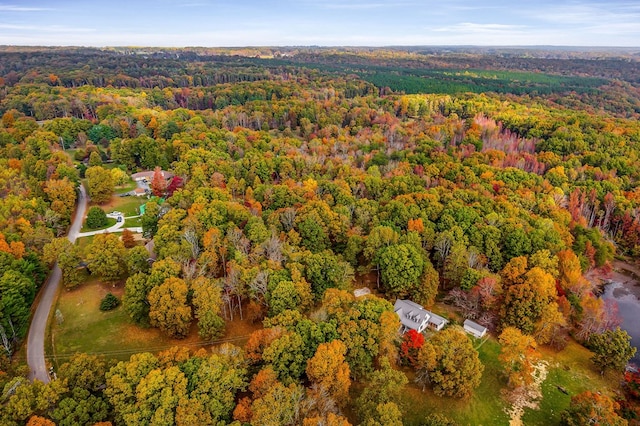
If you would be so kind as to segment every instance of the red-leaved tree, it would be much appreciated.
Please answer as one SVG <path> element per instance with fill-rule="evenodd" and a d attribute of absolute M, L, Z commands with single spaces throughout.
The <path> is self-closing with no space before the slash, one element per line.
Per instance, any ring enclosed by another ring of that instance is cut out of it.
<path fill-rule="evenodd" d="M 400 349 L 400 353 L 401 363 L 405 365 L 410 365 L 416 368 L 417 359 L 419 350 L 423 346 L 424 342 L 424 336 L 420 333 L 414 330 L 410 330 L 404 334 L 402 343 Z"/>

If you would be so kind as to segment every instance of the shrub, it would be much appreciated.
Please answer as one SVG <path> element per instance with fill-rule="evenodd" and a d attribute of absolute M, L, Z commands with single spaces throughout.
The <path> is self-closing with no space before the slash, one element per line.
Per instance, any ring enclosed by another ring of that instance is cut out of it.
<path fill-rule="evenodd" d="M 100 207 L 95 206 L 90 208 L 87 215 L 86 224 L 89 228 L 93 229 L 100 228 L 106 226 L 108 222 L 106 214 Z"/>
<path fill-rule="evenodd" d="M 103 311 L 109 311 L 114 309 L 120 305 L 120 300 L 115 296 L 111 293 L 108 293 L 101 301 L 100 306 L 100 310 Z"/>

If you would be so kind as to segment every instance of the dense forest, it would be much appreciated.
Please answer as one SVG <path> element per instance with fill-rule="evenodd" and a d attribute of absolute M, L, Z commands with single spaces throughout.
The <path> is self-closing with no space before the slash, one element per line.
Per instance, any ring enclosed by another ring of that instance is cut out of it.
<path fill-rule="evenodd" d="M 267 49 L 48 49 L 3 47 L 0 58 L 0 423 L 8 425 L 142 424 L 397 425 L 505 424 L 524 415 L 524 424 L 638 424 L 640 375 L 624 368 L 635 353 L 613 307 L 598 297 L 601 289 L 586 276 L 607 276 L 615 256 L 632 259 L 640 256 L 640 61 L 633 54 L 602 55 L 596 52 L 444 51 L 425 49 Z M 121 309 L 131 327 L 159 330 L 165 337 L 191 343 L 170 347 L 149 347 L 124 358 L 98 352 L 48 358 L 56 377 L 49 383 L 29 382 L 24 352 L 32 305 L 53 263 L 62 268 L 63 296 L 103 282 L 123 294 L 103 302 L 106 310 Z M 133 172 L 156 170 L 140 220 L 142 243 L 127 233 L 104 233 L 75 246 L 64 237 L 74 212 L 79 185 L 85 185 L 93 204 L 86 222 L 103 223 L 103 212 Z M 399 333 L 400 319 L 394 311 L 395 299 L 409 299 L 450 320 L 442 331 Z M 539 405 L 514 415 L 508 408 L 531 389 L 541 392 Z M 461 326 L 467 318 L 490 330 L 482 340 L 467 336 Z M 559 361 L 585 353 L 586 367 L 569 375 Z M 244 340 L 228 338 L 241 323 L 254 327 Z M 372 294 L 356 297 L 352 291 L 365 285 Z M 160 169 L 172 172 L 170 180 L 160 179 Z M 487 397 L 502 401 L 487 409 Z M 152 254 L 141 244 L 152 242 Z"/>

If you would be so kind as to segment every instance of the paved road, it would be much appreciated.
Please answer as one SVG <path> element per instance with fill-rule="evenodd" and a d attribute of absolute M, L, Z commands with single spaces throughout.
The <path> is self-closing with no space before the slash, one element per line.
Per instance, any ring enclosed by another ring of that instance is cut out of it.
<path fill-rule="evenodd" d="M 48 318 L 60 283 L 61 275 L 61 271 L 57 264 L 56 264 L 40 292 L 40 296 L 32 322 L 29 331 L 27 343 L 27 360 L 30 370 L 30 380 L 39 380 L 45 383 L 49 383 L 50 379 L 46 366 L 44 348 L 44 342 L 46 331 Z M 80 233 L 80 231 L 87 206 L 87 198 L 85 189 L 81 184 L 77 209 L 67 237 L 73 244 Z"/>
<path fill-rule="evenodd" d="M 135 233 L 143 233 L 142 227 L 137 227 L 123 228 L 125 223 L 126 219 L 131 219 L 136 218 L 141 216 L 139 215 L 135 216 L 123 217 L 122 222 L 116 222 L 116 224 L 108 228 L 95 231 L 90 231 L 76 234 L 78 238 L 83 237 L 90 236 L 103 233 L 113 233 L 122 232 L 125 228 Z"/>

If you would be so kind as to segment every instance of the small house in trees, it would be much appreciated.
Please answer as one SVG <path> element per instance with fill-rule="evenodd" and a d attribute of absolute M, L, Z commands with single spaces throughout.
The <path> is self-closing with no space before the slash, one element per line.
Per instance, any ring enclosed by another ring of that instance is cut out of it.
<path fill-rule="evenodd" d="M 135 182 L 144 181 L 148 181 L 150 182 L 153 178 L 155 171 L 142 171 L 144 172 L 135 173 L 130 176 Z M 163 178 L 167 181 L 171 180 L 174 176 L 174 174 L 170 172 L 161 170 L 160 172 Z"/>
<path fill-rule="evenodd" d="M 148 194 L 149 192 L 149 191 L 144 189 L 144 188 L 137 187 L 132 191 L 131 191 L 134 196 L 144 196 Z"/>
<path fill-rule="evenodd" d="M 394 305 L 394 310 L 401 322 L 402 326 L 401 330 L 403 334 L 409 330 L 414 330 L 419 333 L 420 333 L 426 329 L 430 317 L 430 313 L 418 304 L 408 300 L 397 299 Z"/>
<path fill-rule="evenodd" d="M 420 333 L 428 327 L 436 331 L 442 330 L 447 323 L 448 325 L 448 320 L 423 308 L 422 306 L 409 300 L 403 300 L 399 299 L 395 301 L 394 310 L 401 322 L 402 326 L 401 330 L 403 334 L 412 329 Z"/>
<path fill-rule="evenodd" d="M 464 322 L 463 327 L 466 332 L 472 335 L 477 338 L 482 338 L 487 332 L 487 328 L 473 321 L 466 319 Z"/>

